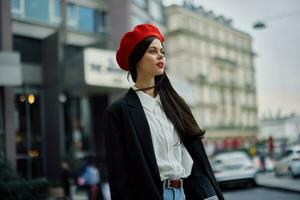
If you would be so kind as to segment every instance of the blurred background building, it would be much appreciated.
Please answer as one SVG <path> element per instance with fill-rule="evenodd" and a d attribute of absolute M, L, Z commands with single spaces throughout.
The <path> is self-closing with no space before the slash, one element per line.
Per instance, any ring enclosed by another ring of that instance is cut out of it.
<path fill-rule="evenodd" d="M 0 147 L 1 154 L 6 156 L 22 175 L 28 179 L 43 176 L 53 179 L 59 178 L 61 160 L 66 158 L 80 160 L 90 156 L 95 156 L 99 168 L 102 169 L 105 164 L 105 156 L 101 123 L 103 110 L 114 100 L 125 93 L 132 83 L 127 81 L 127 74 L 118 69 L 115 59 L 115 52 L 122 34 L 140 23 L 154 23 L 167 35 L 167 69 L 171 74 L 171 81 L 180 94 L 184 96 L 191 107 L 199 124 L 207 130 L 207 136 L 213 148 L 239 148 L 249 141 L 253 141 L 258 131 L 255 80 L 255 72 L 253 60 L 254 54 L 251 47 L 252 39 L 248 34 L 231 27 L 231 20 L 221 16 L 216 16 L 213 12 L 189 5 L 168 7 L 165 11 L 161 0 L 49 0 L 2 0 L 0 4 Z"/>
<path fill-rule="evenodd" d="M 100 168 L 104 163 L 103 135 L 101 131 L 101 121 L 102 113 L 109 103 L 125 92 L 130 85 L 126 78 L 127 74 L 120 71 L 115 62 L 114 50 L 122 34 L 138 23 L 151 22 L 157 24 L 165 32 L 165 19 L 161 0 L 150 1 L 142 0 L 126 0 L 122 1 L 110 0 L 1 0 L 0 7 L 0 97 L 0 142 L 1 154 L 6 156 L 23 176 L 30 179 L 35 177 L 46 176 L 52 180 L 60 177 L 60 161 L 69 156 L 79 159 L 83 159 L 88 156 L 96 156 Z"/>
<path fill-rule="evenodd" d="M 136 25 L 142 23 L 155 23 L 159 27 L 162 32 L 166 33 L 166 20 L 162 0 L 121 0 L 123 1 L 117 0 L 108 0 L 110 7 L 110 14 L 109 12 L 111 29 L 110 33 L 111 39 L 111 46 L 115 49 L 118 47 L 120 38 L 121 38 L 122 34 L 132 28 Z"/>
<path fill-rule="evenodd" d="M 281 116 L 267 117 L 261 120 L 260 123 L 260 132 L 257 138 L 261 141 L 265 141 L 265 146 L 263 147 L 268 148 L 268 142 L 270 142 L 270 137 L 272 138 L 274 147 L 277 154 L 277 155 L 284 151 L 289 146 L 299 143 L 300 139 L 300 116 L 295 114 L 290 114 L 292 115 Z"/>
<path fill-rule="evenodd" d="M 212 141 L 217 148 L 239 148 L 245 142 L 254 141 L 258 132 L 258 125 L 255 78 L 254 54 L 252 50 L 252 39 L 249 34 L 240 31 L 231 26 L 231 20 L 221 16 L 217 16 L 211 11 L 206 11 L 200 6 L 195 7 L 191 4 L 186 3 L 182 6 L 174 5 L 167 7 L 168 30 L 169 30 L 167 43 L 168 51 L 168 61 L 172 74 L 183 77 L 189 81 L 193 89 L 193 93 L 194 103 L 191 107 L 199 124 L 207 129 L 207 137 Z"/>

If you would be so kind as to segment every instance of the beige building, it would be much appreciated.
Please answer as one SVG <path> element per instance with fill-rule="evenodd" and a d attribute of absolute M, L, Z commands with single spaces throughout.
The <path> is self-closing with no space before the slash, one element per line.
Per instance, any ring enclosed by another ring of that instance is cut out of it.
<path fill-rule="evenodd" d="M 191 83 L 193 92 L 193 100 L 192 110 L 200 126 L 206 129 L 208 138 L 219 140 L 230 139 L 229 143 L 238 140 L 238 143 L 256 137 L 258 130 L 258 125 L 255 78 L 254 55 L 251 45 L 252 39 L 250 35 L 233 28 L 230 20 L 220 16 L 216 17 L 212 11 L 206 12 L 202 7 L 182 6 L 173 5 L 166 8 L 167 24 L 169 33 L 167 40 L 168 70 L 175 76 L 186 79 Z"/>

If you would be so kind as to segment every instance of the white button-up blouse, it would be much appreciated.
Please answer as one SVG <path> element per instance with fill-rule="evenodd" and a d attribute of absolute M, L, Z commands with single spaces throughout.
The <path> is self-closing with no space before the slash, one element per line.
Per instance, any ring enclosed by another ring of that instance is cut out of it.
<path fill-rule="evenodd" d="M 187 151 L 185 147 L 180 141 L 178 134 L 171 121 L 167 117 L 162 108 L 162 107 L 159 95 L 154 98 L 147 94 L 142 91 L 136 91 L 144 110 L 150 128 L 153 145 L 161 180 L 172 179 L 185 178 L 191 174 L 192 167 L 193 161 L 191 157 Z M 139 89 L 134 86 L 132 88 L 135 90 Z"/>

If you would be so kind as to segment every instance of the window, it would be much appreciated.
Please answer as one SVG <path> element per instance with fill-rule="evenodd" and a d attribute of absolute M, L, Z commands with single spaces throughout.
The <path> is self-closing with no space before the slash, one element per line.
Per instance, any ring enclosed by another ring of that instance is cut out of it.
<path fill-rule="evenodd" d="M 215 33 L 216 30 L 211 24 L 208 29 L 209 33 L 209 37 L 211 38 L 215 38 L 216 31 Z"/>
<path fill-rule="evenodd" d="M 218 30 L 219 40 L 222 42 L 228 42 L 226 41 L 227 33 L 225 30 Z"/>
<path fill-rule="evenodd" d="M 33 21 L 43 22 L 47 24 L 57 25 L 61 23 L 61 0 L 11 0 L 11 10 L 12 16 L 26 20 Z M 68 28 L 84 32 L 96 33 L 100 33 L 102 34 L 107 32 L 107 11 L 100 11 L 86 7 L 79 6 L 75 4 L 71 3 L 67 3 L 66 8 L 66 19 Z"/>
<path fill-rule="evenodd" d="M 25 18 L 37 21 L 45 22 L 49 22 L 49 4 L 48 0 L 28 0 L 24 1 L 25 5 L 24 3 Z"/>
<path fill-rule="evenodd" d="M 107 26 L 108 28 L 108 23 L 107 19 L 108 21 L 107 12 L 105 11 L 98 11 L 97 14 L 96 24 L 97 30 L 96 29 L 97 33 L 104 34 L 106 34 L 108 31 Z"/>
<path fill-rule="evenodd" d="M 209 101 L 210 91 L 209 90 L 209 86 L 205 86 L 207 87 L 203 87 L 204 94 L 202 95 L 204 95 L 203 98 L 205 103 L 208 103 Z"/>
<path fill-rule="evenodd" d="M 102 34 L 107 32 L 107 12 L 105 11 L 98 11 L 90 8 L 79 6 L 70 3 L 68 4 L 67 5 L 67 12 L 66 10 L 67 23 L 68 27 L 72 29 L 84 32 L 95 33 L 100 33 Z"/>
<path fill-rule="evenodd" d="M 202 60 L 202 74 L 204 75 L 208 75 L 208 63 L 206 59 L 202 59 L 201 62 Z"/>
<path fill-rule="evenodd" d="M 200 30 L 202 35 L 207 36 L 208 34 L 208 26 L 209 28 L 208 24 L 204 23 L 203 24 L 202 29 Z"/>
<path fill-rule="evenodd" d="M 219 54 L 220 57 L 222 58 L 226 58 L 226 51 L 225 47 L 222 46 L 218 49 L 220 49 Z"/>
<path fill-rule="evenodd" d="M 89 8 L 79 6 L 78 9 L 78 30 L 86 32 L 94 32 L 95 30 L 95 11 Z"/>
<path fill-rule="evenodd" d="M 224 29 L 223 36 L 223 42 L 228 43 L 229 43 L 229 32 L 225 30 Z"/>
<path fill-rule="evenodd" d="M 11 2 L 11 11 L 12 15 L 20 17 L 23 17 L 24 11 L 24 0 L 13 0 L 9 1 Z"/>
<path fill-rule="evenodd" d="M 149 1 L 149 12 L 152 17 L 156 20 L 158 21 L 162 21 L 163 19 L 163 13 L 162 6 L 159 2 L 155 1 L 151 0 L 153 1 Z"/>
<path fill-rule="evenodd" d="M 194 20 L 192 18 L 188 18 L 185 22 L 187 30 L 190 31 L 194 31 L 194 25 L 195 27 L 194 23 Z"/>
<path fill-rule="evenodd" d="M 11 7 L 15 9 L 19 10 L 21 6 L 20 3 L 21 5 L 21 0 L 12 0 L 10 1 L 11 3 Z"/>
<path fill-rule="evenodd" d="M 147 7 L 147 0 L 132 0 L 134 4 L 144 9 L 148 8 Z"/>
<path fill-rule="evenodd" d="M 210 56 L 214 57 L 215 56 L 217 55 L 217 46 L 213 45 L 215 44 L 211 44 L 209 45 L 210 49 L 209 48 L 210 52 Z"/>
<path fill-rule="evenodd" d="M 59 0 L 49 0 L 50 10 L 49 9 L 50 13 L 50 22 L 57 24 L 59 24 L 61 20 L 61 1 Z"/>
<path fill-rule="evenodd" d="M 78 16 L 78 7 L 73 4 L 67 4 L 67 12 L 66 10 L 67 23 L 68 27 L 76 29 L 77 28 L 78 20 L 77 22 Z"/>
<path fill-rule="evenodd" d="M 229 59 L 233 61 L 235 61 L 236 60 L 235 55 L 235 51 L 231 49 L 230 51 L 229 49 Z"/>
<path fill-rule="evenodd" d="M 235 36 L 233 32 L 232 34 L 230 31 L 228 38 L 229 42 L 229 44 L 236 46 Z"/>
<path fill-rule="evenodd" d="M 180 18 L 181 17 L 177 15 L 173 15 L 173 16 L 169 18 L 169 30 L 171 31 L 176 29 L 180 27 L 180 22 L 179 24 Z"/>

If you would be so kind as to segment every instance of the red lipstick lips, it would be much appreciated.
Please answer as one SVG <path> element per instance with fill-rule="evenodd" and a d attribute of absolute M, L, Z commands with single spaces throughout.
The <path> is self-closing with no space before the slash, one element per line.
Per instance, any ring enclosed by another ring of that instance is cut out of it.
<path fill-rule="evenodd" d="M 164 63 L 162 62 L 158 62 L 156 65 L 160 68 L 164 68 Z"/>

